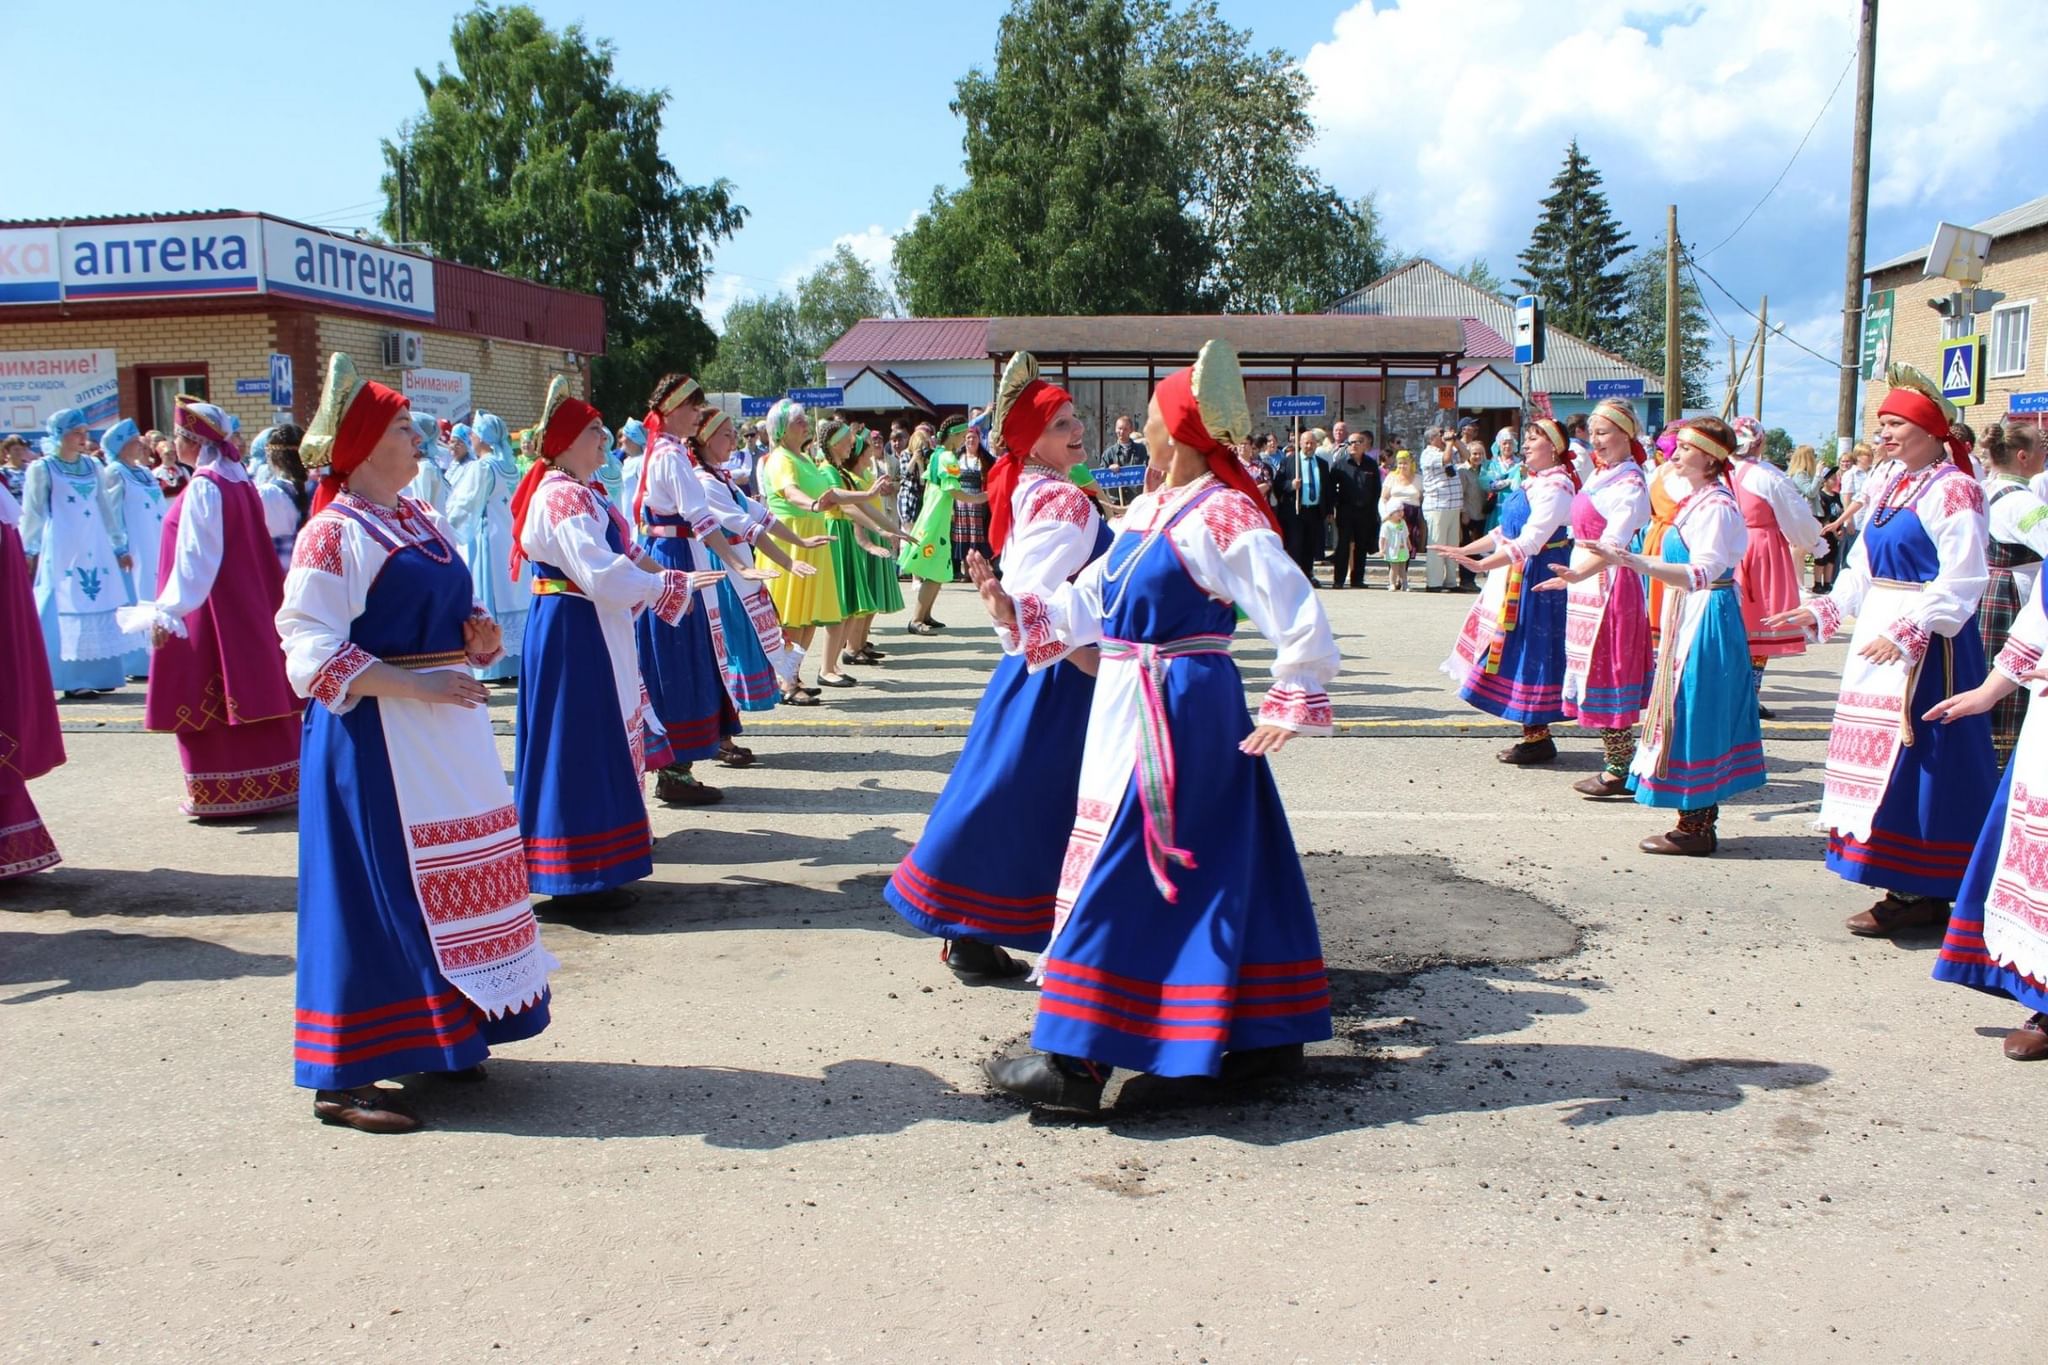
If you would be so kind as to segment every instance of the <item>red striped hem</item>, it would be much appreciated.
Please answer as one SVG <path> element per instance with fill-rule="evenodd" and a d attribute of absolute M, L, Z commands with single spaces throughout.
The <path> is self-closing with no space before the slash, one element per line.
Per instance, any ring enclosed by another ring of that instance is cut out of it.
<path fill-rule="evenodd" d="M 648 822 L 644 818 L 611 830 L 591 834 L 555 837 L 527 836 L 525 842 L 530 851 L 536 848 L 564 848 L 614 840 L 619 837 L 648 828 Z"/>
<path fill-rule="evenodd" d="M 396 1002 L 364 1011 L 330 1014 L 300 1009 L 295 1012 L 297 1025 L 323 1028 L 346 1028 L 374 1022 L 404 1014 L 430 1013 L 444 1008 L 450 1003 L 461 998 L 460 991 L 451 990 L 440 994 Z"/>
<path fill-rule="evenodd" d="M 314 1065 L 341 1066 L 420 1049 L 443 1050 L 454 1048 L 473 1039 L 479 1031 L 472 1017 L 453 1033 L 436 1030 L 395 1037 L 378 1043 L 346 1049 L 324 1049 L 299 1042 L 294 1049 L 294 1060 Z"/>
<path fill-rule="evenodd" d="M 464 1002 L 427 1015 L 400 1018 L 372 1026 L 337 1030 L 332 1037 L 323 1036 L 321 1031 L 300 1027 L 295 1033 L 295 1042 L 302 1048 L 325 1051 L 335 1051 L 358 1047 L 393 1037 L 423 1033 L 442 1034 L 462 1024 L 469 1017 Z"/>
<path fill-rule="evenodd" d="M 1932 857 L 1915 857 L 1912 852 L 1890 853 L 1836 837 L 1830 840 L 1829 853 L 1846 862 L 1910 874 L 1924 874 L 1944 877 L 1960 877 L 1967 868 L 1967 858 L 1952 859 Z"/>
<path fill-rule="evenodd" d="M 1066 1000 L 1070 1003 L 1105 1007 L 1127 1017 L 1194 1022 L 1202 1021 L 1224 1023 L 1233 1019 L 1304 1013 L 1328 1006 L 1328 989 L 1320 985 L 1309 986 L 1305 994 L 1301 988 L 1279 985 L 1260 989 L 1260 994 L 1287 996 L 1253 1005 L 1226 998 L 1211 1003 L 1151 1004 L 1132 1002 L 1116 993 L 1096 988 L 1048 981 L 1041 998 Z"/>
<path fill-rule="evenodd" d="M 938 879 L 915 865 L 912 860 L 907 858 L 898 866 L 897 876 L 913 878 L 932 895 L 972 903 L 974 907 L 985 908 L 996 914 L 1010 908 L 1033 911 L 1052 907 L 1055 898 L 1053 893 L 1027 898 L 1012 898 L 995 896 Z"/>

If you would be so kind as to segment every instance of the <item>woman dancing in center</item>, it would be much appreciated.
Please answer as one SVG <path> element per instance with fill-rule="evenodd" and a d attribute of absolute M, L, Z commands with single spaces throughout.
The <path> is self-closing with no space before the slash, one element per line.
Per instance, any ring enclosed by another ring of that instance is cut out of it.
<path fill-rule="evenodd" d="M 964 746 L 917 844 L 897 867 L 884 896 L 913 927 L 947 940 L 941 958 L 965 981 L 1019 977 L 1029 969 L 1003 949 L 1041 951 L 1051 931 L 1062 862 L 1073 823 L 1098 650 L 1046 641 L 1028 652 L 1007 654 L 989 679 Z M 1066 390 L 1039 378 L 1035 357 L 1021 351 L 1010 359 L 999 385 L 992 419 L 1001 453 L 988 475 L 991 542 L 1000 553 L 1004 587 L 1013 594 L 1049 594 L 1071 581 L 1107 548 L 1110 536 L 1092 501 L 1069 479 L 1072 468 L 1085 457 L 1084 427 Z"/>
<path fill-rule="evenodd" d="M 1171 1076 L 1259 1076 L 1299 1066 L 1303 1044 L 1331 1036 L 1328 986 L 1310 894 L 1267 758 L 1297 734 L 1327 734 L 1333 729 L 1326 685 L 1342 662 L 1312 586 L 1286 552 L 1269 509 L 1229 447 L 1249 435 L 1249 412 L 1236 355 L 1225 342 L 1208 342 L 1193 367 L 1168 376 L 1152 397 L 1144 440 L 1161 487 L 1135 499 L 1110 550 L 1069 587 L 1012 598 L 978 557 L 972 571 L 990 612 L 1011 635 L 1005 648 L 1051 662 L 1065 649 L 1100 643 L 1101 664 L 1083 757 L 1077 815 L 1061 871 L 1052 938 L 1039 965 L 1043 984 L 1031 1056 L 990 1060 L 987 1075 L 1003 1091 L 1052 1107 L 1095 1111 L 1113 1066 Z M 1243 680 L 1228 650 L 1238 606 L 1276 649 L 1274 680 L 1255 723 L 1245 710 Z"/>
<path fill-rule="evenodd" d="M 1434 552 L 1450 555 L 1471 572 L 1486 574 L 1486 582 L 1442 671 L 1460 685 L 1460 696 L 1476 708 L 1523 726 L 1522 740 L 1498 755 L 1499 762 L 1516 765 L 1554 761 L 1557 751 L 1549 727 L 1563 719 L 1562 686 L 1565 664 L 1565 599 L 1555 593 L 1532 594 L 1569 561 L 1571 541 L 1567 528 L 1577 487 L 1564 434 L 1554 419 L 1538 418 L 1528 426 L 1523 480 L 1502 496 L 1498 527 L 1465 546 L 1432 546 Z"/>

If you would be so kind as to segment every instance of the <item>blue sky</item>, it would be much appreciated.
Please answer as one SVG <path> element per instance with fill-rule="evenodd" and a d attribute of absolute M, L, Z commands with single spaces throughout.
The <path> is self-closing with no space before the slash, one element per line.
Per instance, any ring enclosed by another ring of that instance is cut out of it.
<path fill-rule="evenodd" d="M 1664 204 L 1679 204 L 1682 232 L 1705 250 L 1733 228 L 1814 129 L 1782 187 L 1739 235 L 1705 259 L 1710 271 L 1745 301 L 1769 292 L 1773 319 L 1825 354 L 1837 343 L 1852 74 L 1815 126 L 1854 45 L 1847 0 L 1314 0 L 1221 0 L 1226 18 L 1302 59 L 1315 87 L 1319 169 L 1348 194 L 1377 191 L 1394 241 L 1454 267 L 1479 254 L 1508 275 L 1567 139 L 1579 136 L 1638 241 L 1661 232 Z M 79 10 L 45 4 L 9 16 L 15 53 L 75 53 L 73 94 L 53 104 L 51 68 L 28 62 L 0 91 L 0 112 L 41 159 L 18 167 L 0 203 L 2 218 L 228 207 L 268 211 L 342 229 L 371 221 L 377 210 L 378 140 L 421 106 L 412 71 L 448 59 L 447 30 L 466 4 L 372 1 L 333 11 L 231 0 L 206 5 L 198 35 L 182 40 L 161 4 L 95 3 L 89 48 L 80 48 Z M 737 239 L 719 248 L 709 309 L 787 285 L 841 240 L 877 260 L 938 185 L 960 179 L 959 125 L 946 108 L 957 75 L 989 60 L 1002 5 L 994 0 L 911 0 L 883 5 L 767 0 L 753 5 L 540 0 L 545 18 L 615 39 L 621 80 L 671 90 L 664 149 L 686 180 L 731 179 L 753 216 Z M 1890 5 L 1881 37 L 1872 259 L 1924 245 L 1939 217 L 1971 222 L 2043 192 L 2037 149 L 2048 144 L 2048 85 L 2033 68 L 2048 45 L 2048 7 L 2033 0 L 1977 0 L 1969 5 Z M 1805 440 L 1832 426 L 1834 378 L 1826 363 L 1774 343 L 1765 417 Z M 1722 323 L 1747 338 L 1748 319 L 1707 286 Z M 1970 51 L 1969 82 L 1928 53 Z"/>

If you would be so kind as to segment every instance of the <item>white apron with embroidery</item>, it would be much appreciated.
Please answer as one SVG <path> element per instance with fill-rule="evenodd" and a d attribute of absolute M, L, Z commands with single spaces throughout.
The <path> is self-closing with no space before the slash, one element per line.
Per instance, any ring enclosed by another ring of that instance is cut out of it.
<path fill-rule="evenodd" d="M 1984 902 L 1983 937 L 1988 955 L 2000 966 L 2012 969 L 2036 981 L 2048 980 L 2048 790 L 2034 788 L 2023 776 L 2048 771 L 2048 722 L 2023 725 L 2011 762 L 2014 776 L 1994 874 Z M 2037 693 L 2028 717 L 2031 723 L 2045 704 Z"/>
<path fill-rule="evenodd" d="M 1880 665 L 1861 656 L 1864 647 L 1885 634 L 1908 610 L 1923 586 L 1874 578 L 1860 608 L 1845 664 L 1830 736 L 1818 828 L 1861 842 L 1870 840 L 1875 813 L 1884 799 L 1901 748 L 1910 741 L 1919 719 L 1906 713 L 1919 668 L 1903 659 Z"/>
<path fill-rule="evenodd" d="M 58 619 L 60 657 L 68 662 L 120 657 L 147 647 L 147 637 L 122 631 L 113 613 L 130 602 L 125 575 L 120 568 L 100 506 L 97 463 L 86 461 L 88 473 L 81 481 L 52 459 L 48 523 L 43 536 L 44 552 L 38 567 L 51 592 Z"/>

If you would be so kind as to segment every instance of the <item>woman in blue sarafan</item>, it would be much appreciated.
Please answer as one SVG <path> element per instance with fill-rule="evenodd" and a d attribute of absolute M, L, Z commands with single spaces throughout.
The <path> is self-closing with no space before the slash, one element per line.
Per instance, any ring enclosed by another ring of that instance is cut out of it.
<path fill-rule="evenodd" d="M 1507 764 L 1546 763 L 1557 757 L 1549 726 L 1566 718 L 1561 698 L 1565 669 L 1566 601 L 1553 592 L 1535 592 L 1571 560 L 1570 514 L 1578 486 L 1567 461 L 1568 445 L 1561 428 L 1550 418 L 1533 420 L 1526 441 L 1526 478 L 1502 498 L 1498 526 L 1468 545 L 1431 547 L 1485 577 L 1484 587 L 1441 670 L 1459 685 L 1461 698 L 1481 711 L 1522 725 L 1522 739 L 1496 757 Z"/>
<path fill-rule="evenodd" d="M 510 567 L 512 556 L 511 499 L 522 477 L 505 422 L 498 414 L 479 413 L 472 435 L 483 450 L 474 458 L 458 466 L 452 478 L 447 518 L 456 532 L 463 557 L 470 570 L 477 597 L 500 625 L 505 650 L 500 658 L 475 673 L 483 681 L 511 681 L 517 679 L 532 595 L 530 567 L 522 563 L 515 571 Z"/>
<path fill-rule="evenodd" d="M 1010 654 L 998 665 L 976 710 L 970 733 L 915 848 L 901 861 L 884 893 L 891 906 L 912 926 L 948 941 L 941 957 L 965 981 L 1021 977 L 1029 968 L 1003 949 L 1043 950 L 1052 929 L 1060 871 L 1072 826 L 1098 652 L 1044 641 L 1032 653 Z M 991 544 L 1001 556 L 1004 587 L 1013 594 L 1048 594 L 1069 582 L 1108 548 L 1110 533 L 1089 497 L 1070 481 L 1071 469 L 1085 458 L 1083 425 L 1066 390 L 1038 378 L 1035 358 L 1021 351 L 1009 361 L 999 385 L 993 420 L 1004 450 L 988 476 Z"/>
<path fill-rule="evenodd" d="M 1296 734 L 1328 734 L 1333 727 L 1326 686 L 1342 662 L 1311 584 L 1285 552 L 1270 512 L 1230 445 L 1249 435 L 1249 413 L 1236 356 L 1225 342 L 1209 341 L 1193 367 L 1170 374 L 1153 395 L 1144 439 L 1161 486 L 1134 501 L 1108 551 L 1068 587 L 1011 598 L 978 556 L 972 574 L 1011 651 L 1050 662 L 1049 645 L 1101 647 L 1073 827 L 1061 870 L 1052 936 L 1038 967 L 1042 988 L 1033 1040 L 1039 1053 L 989 1060 L 984 1069 L 997 1088 L 1047 1107 L 1094 1112 L 1115 1066 L 1166 1076 L 1254 1077 L 1299 1068 L 1303 1045 L 1331 1037 L 1329 990 L 1310 893 L 1267 758 Z M 1274 679 L 1255 722 L 1246 712 L 1242 677 L 1229 651 L 1237 607 L 1275 648 Z"/>
<path fill-rule="evenodd" d="M 484 705 L 487 693 L 468 670 L 496 655 L 500 638 L 438 513 L 401 491 L 416 474 L 416 438 L 402 394 L 358 380 L 347 355 L 337 354 L 300 452 L 305 464 L 324 471 L 287 578 L 276 624 L 293 688 L 309 700 L 302 736 L 294 1051 L 296 1084 L 314 1091 L 314 1114 L 323 1122 L 379 1134 L 417 1129 L 419 1116 L 377 1081 L 423 1072 L 479 1081 L 490 1047 L 538 1035 L 550 1020 L 549 975 L 558 965 L 542 945 L 532 907 L 518 821 Z"/>
<path fill-rule="evenodd" d="M 514 788 L 533 888 L 552 897 L 556 912 L 577 913 L 620 908 L 629 898 L 622 888 L 651 874 L 651 832 L 640 781 L 646 769 L 662 767 L 671 758 L 640 679 L 633 620 L 642 610 L 672 624 L 693 608 L 698 590 L 720 576 L 670 570 L 633 542 L 624 517 L 591 481 L 602 455 L 600 414 L 555 378 L 540 420 L 528 435 L 536 455 L 512 501 L 515 553 L 532 563 L 534 597 L 519 681 Z"/>

